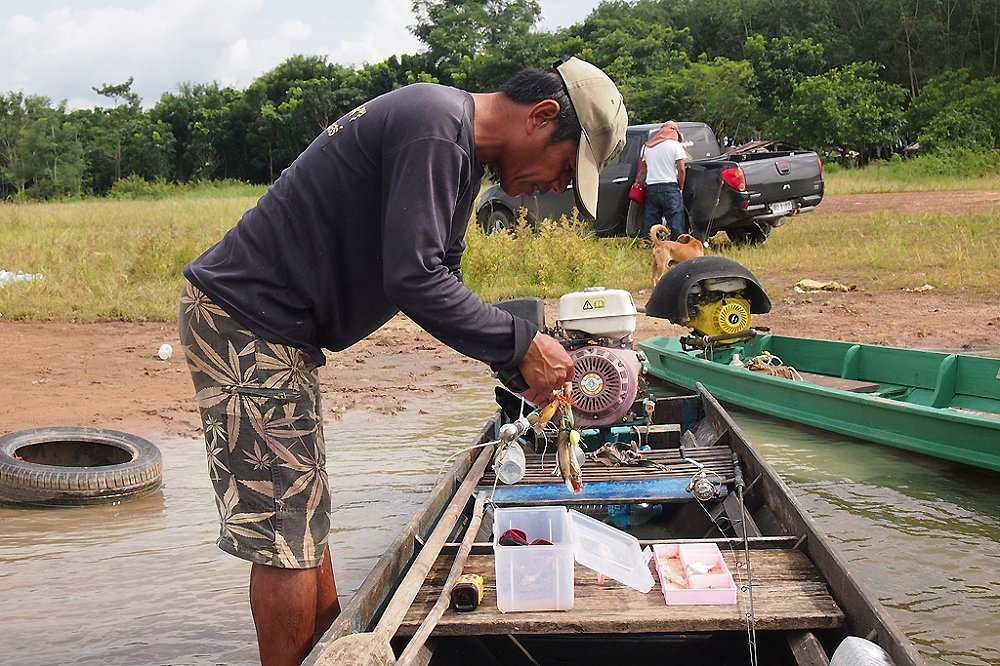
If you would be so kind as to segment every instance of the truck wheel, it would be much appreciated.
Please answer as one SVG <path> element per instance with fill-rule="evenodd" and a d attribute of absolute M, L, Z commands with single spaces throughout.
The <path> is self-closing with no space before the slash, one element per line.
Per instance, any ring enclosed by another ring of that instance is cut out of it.
<path fill-rule="evenodd" d="M 639 237 L 643 231 L 645 211 L 645 206 L 630 200 L 626 218 L 626 235 L 629 237 Z"/>
<path fill-rule="evenodd" d="M 116 501 L 148 493 L 159 488 L 162 480 L 162 457 L 158 448 L 146 440 L 133 435 L 117 431 L 82 427 L 52 427 L 15 432 L 0 437 L 0 504 L 59 506 L 92 504 Z"/>
<path fill-rule="evenodd" d="M 484 232 L 488 235 L 493 233 L 512 230 L 514 226 L 514 218 L 513 213 L 506 208 L 501 206 L 492 206 L 481 210 L 478 216 L 478 220 Z"/>
<path fill-rule="evenodd" d="M 734 244 L 741 245 L 757 245 L 763 243 L 767 238 L 772 228 L 770 225 L 753 224 L 749 227 L 727 230 L 726 234 Z"/>

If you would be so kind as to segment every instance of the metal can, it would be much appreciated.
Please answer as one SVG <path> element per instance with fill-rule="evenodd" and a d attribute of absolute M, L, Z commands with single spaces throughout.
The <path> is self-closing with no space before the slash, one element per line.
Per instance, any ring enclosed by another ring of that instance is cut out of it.
<path fill-rule="evenodd" d="M 477 574 L 463 574 L 456 581 L 451 592 L 451 598 L 452 606 L 456 611 L 463 612 L 471 611 L 476 609 L 483 598 L 484 594 L 484 581 L 483 577 Z"/>

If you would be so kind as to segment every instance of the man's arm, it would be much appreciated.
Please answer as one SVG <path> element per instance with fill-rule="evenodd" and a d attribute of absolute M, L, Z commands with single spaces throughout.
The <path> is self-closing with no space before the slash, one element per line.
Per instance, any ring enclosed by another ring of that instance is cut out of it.
<path fill-rule="evenodd" d="M 382 280 L 386 293 L 401 310 L 428 332 L 457 351 L 500 369 L 516 368 L 526 356 L 538 332 L 536 325 L 489 305 L 463 285 L 455 271 L 460 262 L 459 243 L 453 239 L 459 230 L 452 227 L 461 195 L 460 183 L 469 181 L 470 160 L 455 144 L 437 139 L 410 142 L 395 152 L 386 161 L 383 174 L 387 187 L 383 225 L 384 270 Z M 529 361 L 527 381 L 534 388 L 547 389 L 537 383 L 546 380 L 533 370 Z M 543 365 L 552 354 L 536 354 L 537 362 Z"/>

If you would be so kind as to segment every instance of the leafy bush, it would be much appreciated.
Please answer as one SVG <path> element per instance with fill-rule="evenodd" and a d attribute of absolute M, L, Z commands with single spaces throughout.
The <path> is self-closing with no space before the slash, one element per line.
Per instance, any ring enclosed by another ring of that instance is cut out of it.
<path fill-rule="evenodd" d="M 160 178 L 151 182 L 138 175 L 131 174 L 115 182 L 109 192 L 108 197 L 112 199 L 127 200 L 150 199 L 163 199 L 174 194 L 175 188 Z"/>
<path fill-rule="evenodd" d="M 937 114 L 918 136 L 921 149 L 931 153 L 949 152 L 957 148 L 962 148 L 974 151 L 984 151 L 993 148 L 995 140 L 994 134 L 988 122 L 973 112 L 952 108 Z"/>
<path fill-rule="evenodd" d="M 169 198 L 234 197 L 243 196 L 261 196 L 266 190 L 266 186 L 254 185 L 233 179 L 191 181 L 183 184 L 169 183 L 162 179 L 151 182 L 133 174 L 116 182 L 107 196 L 112 199 L 125 200 L 157 200 Z"/>
<path fill-rule="evenodd" d="M 467 285 L 487 301 L 492 301 L 526 295 L 552 297 L 598 285 L 635 290 L 647 286 L 649 263 L 648 253 L 636 251 L 637 241 L 622 239 L 597 239 L 586 222 L 565 216 L 557 221 L 543 220 L 535 232 L 522 216 L 511 232 L 485 235 L 478 225 L 470 224 L 466 237 L 467 249 L 463 257 L 462 272 Z"/>
<path fill-rule="evenodd" d="M 949 151 L 939 150 L 930 154 L 919 156 L 905 163 L 906 167 L 913 176 L 931 178 L 938 177 L 971 179 L 993 177 L 1000 175 L 1000 152 L 991 150 L 973 150 L 962 146 Z"/>

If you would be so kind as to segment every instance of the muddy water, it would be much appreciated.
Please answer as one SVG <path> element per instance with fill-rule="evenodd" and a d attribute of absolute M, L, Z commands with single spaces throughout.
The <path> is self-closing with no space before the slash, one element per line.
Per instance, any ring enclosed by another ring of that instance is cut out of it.
<path fill-rule="evenodd" d="M 792 488 L 809 513 L 837 545 L 855 573 L 869 585 L 918 648 L 928 664 L 1000 665 L 1000 500 L 996 495 L 1000 474 L 990 473 L 779 421 L 731 408 L 735 420 Z"/>
<path fill-rule="evenodd" d="M 248 565 L 216 549 L 216 518 L 201 442 L 188 440 L 157 441 L 165 456 L 164 487 L 158 494 L 118 505 L 54 510 L 0 509 L 0 663 L 21 666 L 40 664 L 253 664 L 257 660 L 246 589 Z M 1000 501 L 991 492 L 999 477 L 734 411 L 739 423 L 767 456 L 920 648 L 928 664 L 975 666 L 1000 663 Z M 447 458 L 466 445 L 492 410 L 492 387 L 484 385 L 456 393 L 448 403 L 414 404 L 396 416 L 357 412 L 327 426 L 334 508 L 334 561 L 343 594 L 353 592 L 436 479 Z"/>

